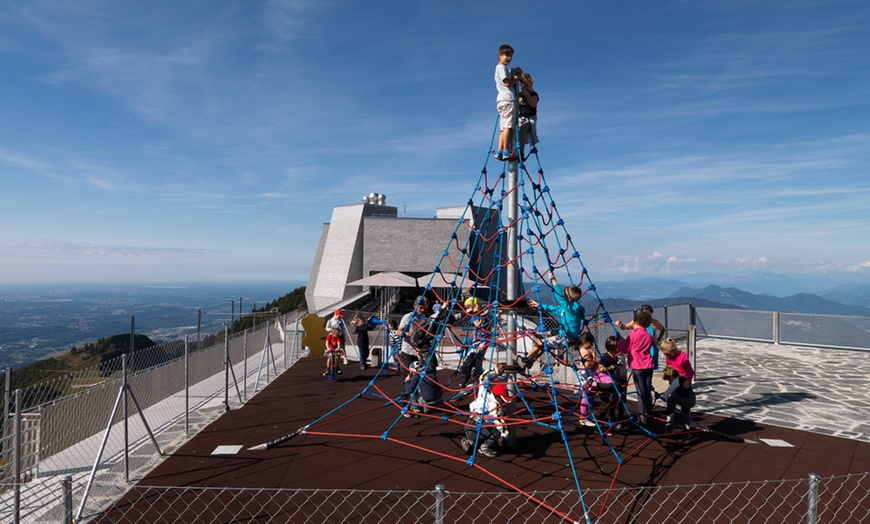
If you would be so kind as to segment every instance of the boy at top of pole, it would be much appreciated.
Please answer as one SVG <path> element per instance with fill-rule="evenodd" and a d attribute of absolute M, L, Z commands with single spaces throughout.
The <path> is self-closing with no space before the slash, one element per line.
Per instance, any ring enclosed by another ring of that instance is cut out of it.
<path fill-rule="evenodd" d="M 511 69 L 508 67 L 512 59 L 514 51 L 510 45 L 504 44 L 499 48 L 498 57 L 498 63 L 496 67 L 494 76 L 497 92 L 497 107 L 500 117 L 500 133 L 498 139 L 497 149 L 494 154 L 496 160 L 506 160 L 512 157 L 511 139 L 517 115 L 517 99 L 514 87 L 521 82 L 523 72 L 519 67 Z"/>

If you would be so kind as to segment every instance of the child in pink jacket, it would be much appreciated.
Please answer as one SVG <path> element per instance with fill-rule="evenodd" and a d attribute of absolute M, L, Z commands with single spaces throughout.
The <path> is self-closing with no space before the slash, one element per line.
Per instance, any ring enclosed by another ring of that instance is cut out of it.
<path fill-rule="evenodd" d="M 618 341 L 619 351 L 627 355 L 627 363 L 632 373 L 638 400 L 638 419 L 641 424 L 647 424 L 652 416 L 652 380 L 655 364 L 650 353 L 654 340 L 647 330 L 651 323 L 652 318 L 650 313 L 644 310 L 640 310 L 635 314 L 634 321 L 635 328 L 624 338 L 620 337 Z"/>

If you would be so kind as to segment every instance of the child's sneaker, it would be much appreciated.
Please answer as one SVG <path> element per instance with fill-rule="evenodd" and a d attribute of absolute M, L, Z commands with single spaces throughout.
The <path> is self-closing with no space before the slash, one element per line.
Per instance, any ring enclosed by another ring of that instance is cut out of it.
<path fill-rule="evenodd" d="M 460 442 L 462 450 L 467 454 L 471 452 L 473 445 L 473 443 L 465 437 L 462 437 L 461 442 Z"/>
<path fill-rule="evenodd" d="M 486 444 L 482 444 L 478 450 L 481 455 L 491 458 L 497 457 L 499 455 L 497 451 L 491 448 Z"/>

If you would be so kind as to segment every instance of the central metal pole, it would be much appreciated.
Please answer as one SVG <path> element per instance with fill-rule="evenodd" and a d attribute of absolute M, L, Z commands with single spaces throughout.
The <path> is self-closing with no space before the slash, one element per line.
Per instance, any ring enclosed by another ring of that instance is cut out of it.
<path fill-rule="evenodd" d="M 506 281 L 506 302 L 514 303 L 519 295 L 519 275 L 515 260 L 518 254 L 518 226 L 517 219 L 519 215 L 518 202 L 518 160 L 510 160 L 508 164 L 507 183 L 509 190 L 507 205 L 508 240 L 507 245 L 507 259 L 511 261 L 506 267 L 507 272 Z M 512 336 L 509 341 L 508 364 L 515 365 L 517 360 L 517 340 Z M 512 314 L 507 317 L 507 333 L 516 333 L 516 316 Z"/>
<path fill-rule="evenodd" d="M 516 262 L 518 254 L 518 218 L 519 214 L 518 197 L 518 160 L 510 160 L 508 164 L 507 182 L 509 192 L 507 204 L 507 220 L 508 225 L 507 259 L 511 262 L 505 267 L 507 271 L 506 280 L 506 302 L 512 305 L 516 302 L 520 285 L 518 269 Z M 514 335 L 517 331 L 516 314 L 513 308 L 507 313 L 506 329 L 510 336 L 508 343 L 508 365 L 515 366 L 517 362 L 517 341 Z M 516 447 L 516 427 L 511 424 L 508 429 L 507 446 Z M 516 400 L 512 400 L 507 407 L 507 415 L 514 414 L 516 407 Z M 508 386 L 510 395 L 515 398 L 517 393 L 515 384 L 511 382 Z"/>

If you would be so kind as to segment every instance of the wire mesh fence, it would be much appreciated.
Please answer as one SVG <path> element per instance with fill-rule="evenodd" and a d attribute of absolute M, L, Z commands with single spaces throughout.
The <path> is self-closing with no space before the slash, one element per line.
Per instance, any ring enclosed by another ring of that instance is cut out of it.
<path fill-rule="evenodd" d="M 870 473 L 822 478 L 812 475 L 806 479 L 627 488 L 612 490 L 585 490 L 580 497 L 576 491 L 537 491 L 524 494 L 509 492 L 452 492 L 443 486 L 427 491 L 381 490 L 269 489 L 137 486 L 125 492 L 115 485 L 116 502 L 105 509 L 83 516 L 81 522 L 104 523 L 205 522 L 273 522 L 318 523 L 327 522 L 364 523 L 368 522 L 458 524 L 483 519 L 509 522 L 548 523 L 568 522 L 613 523 L 658 522 L 671 524 L 781 522 L 848 524 L 870 520 Z M 58 488 L 39 518 L 31 522 L 64 522 L 72 512 L 71 502 Z"/>
<path fill-rule="evenodd" d="M 227 410 L 237 407 L 302 356 L 298 333 L 288 331 L 283 326 L 296 325 L 300 313 L 276 317 L 229 338 L 220 334 L 206 338 L 214 344 L 198 348 L 182 340 L 160 344 L 106 361 L 87 369 L 61 374 L 28 387 L 16 390 L 10 397 L 2 433 L 3 464 L 0 470 L 0 522 L 42 522 L 40 515 L 48 495 L 55 496 L 57 480 L 69 477 L 72 492 L 81 500 L 87 500 L 91 511 L 112 502 L 117 496 L 118 479 L 128 480 L 151 469 L 166 449 L 174 448 Z M 50 519 L 46 522 L 64 522 Z"/>

